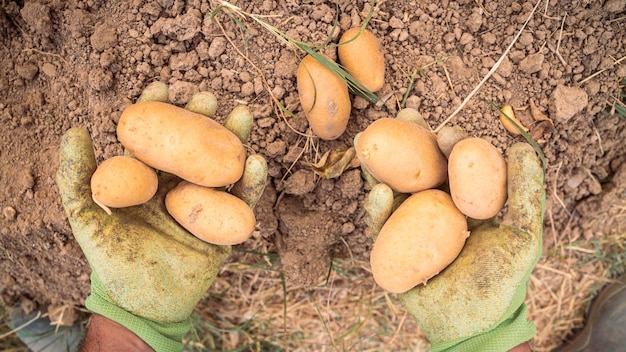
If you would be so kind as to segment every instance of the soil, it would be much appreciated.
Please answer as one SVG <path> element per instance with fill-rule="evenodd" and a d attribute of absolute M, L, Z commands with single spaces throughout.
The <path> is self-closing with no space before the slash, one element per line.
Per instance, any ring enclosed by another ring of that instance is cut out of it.
<path fill-rule="evenodd" d="M 0 290 L 7 303 L 24 296 L 40 304 L 83 305 L 89 290 L 90 270 L 66 220 L 54 179 L 60 138 L 69 127 L 80 126 L 90 131 L 98 161 L 123 153 L 115 132 L 121 111 L 136 100 L 144 87 L 155 80 L 169 83 L 171 102 L 182 106 L 195 91 L 213 91 L 220 104 L 215 118 L 221 122 L 234 106 L 245 102 L 256 117 L 249 148 L 268 159 L 270 180 L 256 211 L 259 233 L 241 248 L 263 248 L 279 254 L 288 286 L 307 289 L 320 283 L 327 274 L 331 257 L 348 255 L 367 260 L 373 241 L 363 221 L 363 201 L 369 189 L 353 163 L 339 178 L 320 179 L 310 167 L 324 152 L 349 148 L 355 135 L 376 119 L 395 115 L 406 96 L 406 107 L 416 108 L 433 128 L 451 114 L 494 66 L 530 14 L 536 3 L 508 0 L 488 3 L 467 0 L 427 2 L 402 0 L 381 1 L 375 5 L 368 27 L 380 40 L 386 61 L 385 85 L 376 95 L 388 98 L 384 104 L 373 104 L 355 96 L 348 130 L 335 142 L 303 137 L 309 127 L 298 102 L 295 74 L 302 53 L 289 47 L 256 23 L 246 22 L 247 32 L 221 11 L 213 18 L 206 15 L 218 6 L 218 1 L 142 0 L 125 1 L 61 0 L 4 1 L 0 10 L 0 112 L 3 127 L 0 131 L 0 182 L 5 185 L 0 194 Z M 626 75 L 626 63 L 614 64 L 626 51 L 625 3 L 621 0 L 593 1 L 558 0 L 541 4 L 499 68 L 451 122 L 474 136 L 486 138 L 502 151 L 521 138 L 504 130 L 491 103 L 512 105 L 519 120 L 528 127 L 534 123 L 528 105 L 532 102 L 553 120 L 554 128 L 532 130 L 547 159 L 546 184 L 550 219 L 546 219 L 545 254 L 556 244 L 549 230 L 579 229 L 579 237 L 608 232 L 610 228 L 589 225 L 589 220 L 615 213 L 615 204 L 623 204 L 624 175 L 613 177 L 625 162 L 625 120 L 605 113 L 620 93 L 620 82 Z M 349 2 L 264 0 L 254 2 L 234 1 L 247 12 L 274 16 L 265 19 L 296 39 L 318 46 L 330 36 L 333 43 L 348 28 L 361 25 L 372 6 L 367 0 Z M 268 91 L 297 116 L 285 118 L 273 104 Z M 322 52 L 336 59 L 336 48 L 328 46 Z M 609 188 L 613 201 L 597 201 Z"/>

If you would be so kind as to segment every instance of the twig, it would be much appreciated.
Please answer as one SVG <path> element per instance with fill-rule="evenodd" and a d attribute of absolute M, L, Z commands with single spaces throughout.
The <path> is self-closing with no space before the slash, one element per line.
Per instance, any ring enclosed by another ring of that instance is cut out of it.
<path fill-rule="evenodd" d="M 67 66 L 68 63 L 61 55 L 53 53 L 47 52 L 42 51 L 34 48 L 28 48 L 21 50 L 25 52 L 28 51 L 33 51 L 43 55 L 48 55 L 56 57 L 63 61 Z"/>
<path fill-rule="evenodd" d="M 562 166 L 562 162 L 561 161 L 557 167 L 557 168 L 553 184 L 553 196 L 559 203 L 570 217 L 572 214 L 567 208 L 563 201 L 561 199 L 557 194 L 557 187 L 556 182 L 558 178 L 561 166 Z"/>
<path fill-rule="evenodd" d="M 523 31 L 534 14 L 536 9 L 543 0 L 538 0 L 536 4 L 526 20 L 514 38 L 500 58 L 483 79 L 470 93 L 453 113 L 444 120 L 434 131 L 436 133 L 458 114 L 474 95 L 499 67 L 514 45 L 517 41 Z"/>
<path fill-rule="evenodd" d="M 614 66 L 619 64 L 623 61 L 626 60 L 626 55 L 615 61 L 608 67 L 601 70 L 578 82 L 578 85 L 582 85 L 583 84 L 594 77 L 602 73 L 603 72 L 608 70 Z"/>
<path fill-rule="evenodd" d="M 451 80 L 449 73 L 444 63 L 440 63 L 440 65 L 443 69 L 449 85 L 453 93 L 456 94 L 454 87 Z"/>
<path fill-rule="evenodd" d="M 559 52 L 558 49 L 554 48 L 554 47 L 552 44 L 548 43 L 546 43 L 549 50 L 553 52 L 565 67 L 567 64 L 566 62 Z"/>
<path fill-rule="evenodd" d="M 563 29 L 565 20 L 567 16 L 567 13 L 564 14 L 559 33 L 559 37 L 557 41 L 556 51 L 558 54 L 560 46 L 562 38 Z"/>
<path fill-rule="evenodd" d="M 0 335 L 0 340 L 1 340 L 23 329 L 31 324 L 41 317 L 42 317 L 41 311 L 38 311 L 37 315 L 30 320 L 16 328 L 4 334 Z"/>

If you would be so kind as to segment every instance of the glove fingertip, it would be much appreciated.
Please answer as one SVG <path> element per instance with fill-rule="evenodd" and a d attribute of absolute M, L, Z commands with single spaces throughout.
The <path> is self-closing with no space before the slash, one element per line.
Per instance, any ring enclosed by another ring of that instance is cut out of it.
<path fill-rule="evenodd" d="M 517 143 L 509 148 L 508 157 L 508 184 L 509 210 L 505 217 L 507 225 L 519 228 L 533 234 L 541 234 L 543 227 L 543 216 L 545 204 L 544 175 L 542 167 L 538 157 L 534 149 L 530 144 L 524 143 Z"/>
<path fill-rule="evenodd" d="M 376 184 L 369 193 L 366 198 L 364 206 L 366 212 L 365 221 L 375 238 L 376 237 L 391 214 L 394 204 L 394 192 L 389 186 L 383 183 Z"/>
<path fill-rule="evenodd" d="M 256 154 L 249 156 L 246 160 L 243 176 L 235 184 L 231 190 L 231 193 L 241 199 L 253 209 L 256 205 L 263 193 L 267 182 L 268 169 L 267 162 L 263 156 Z"/>
<path fill-rule="evenodd" d="M 156 81 L 149 84 L 142 92 L 140 96 L 136 102 L 153 101 L 163 102 L 167 103 L 169 100 L 169 90 L 168 85 L 160 81 Z"/>
<path fill-rule="evenodd" d="M 233 109 L 227 117 L 224 126 L 236 135 L 240 140 L 243 144 L 247 144 L 249 139 L 252 127 L 253 121 L 253 115 L 251 111 L 248 106 L 244 105 L 238 105 Z"/>
<path fill-rule="evenodd" d="M 61 139 L 60 150 L 59 165 L 56 176 L 56 182 L 62 198 L 63 203 L 67 210 L 85 204 L 92 204 L 90 183 L 91 177 L 97 166 L 90 135 L 87 131 L 81 128 L 70 128 Z"/>
<path fill-rule="evenodd" d="M 195 113 L 201 114 L 210 118 L 214 117 L 218 106 L 218 102 L 216 97 L 213 93 L 205 91 L 197 93 L 193 95 L 184 108 Z"/>

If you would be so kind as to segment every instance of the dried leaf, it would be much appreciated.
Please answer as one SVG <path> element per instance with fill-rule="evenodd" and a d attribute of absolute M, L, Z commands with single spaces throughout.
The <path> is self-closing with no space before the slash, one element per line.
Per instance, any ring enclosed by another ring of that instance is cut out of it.
<path fill-rule="evenodd" d="M 546 115 L 537 107 L 532 99 L 530 99 L 529 102 L 531 115 L 535 121 L 548 121 L 552 122 L 550 118 Z"/>
<path fill-rule="evenodd" d="M 330 179 L 339 177 L 351 164 L 356 155 L 354 146 L 347 149 L 337 150 L 330 150 L 325 153 L 318 162 L 314 164 L 310 164 L 314 172 L 322 178 Z"/>
<path fill-rule="evenodd" d="M 551 134 L 554 127 L 552 120 L 548 119 L 547 120 L 537 121 L 531 125 L 530 131 L 530 135 L 536 140 L 543 139 Z"/>

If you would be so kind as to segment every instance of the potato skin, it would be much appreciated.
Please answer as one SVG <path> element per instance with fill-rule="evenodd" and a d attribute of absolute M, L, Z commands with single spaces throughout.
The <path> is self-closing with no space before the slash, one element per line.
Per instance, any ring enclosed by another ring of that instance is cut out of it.
<path fill-rule="evenodd" d="M 349 74 L 371 91 L 375 92 L 382 88 L 384 84 L 385 67 L 384 58 L 378 39 L 368 30 L 364 30 L 359 34 L 360 27 L 356 27 L 348 30 L 342 35 L 339 42 L 338 51 L 339 61 Z"/>
<path fill-rule="evenodd" d="M 350 115 L 351 105 L 347 84 L 335 75 L 314 57 L 307 55 L 301 62 L 297 71 L 297 87 L 300 101 L 312 131 L 320 138 L 326 140 L 333 140 L 341 136 L 346 129 Z"/>
<path fill-rule="evenodd" d="M 455 144 L 449 157 L 448 164 L 449 183 L 451 196 L 458 209 L 466 215 L 475 219 L 487 219 L 497 215 L 504 205 L 507 199 L 507 172 L 506 161 L 500 152 L 489 142 L 481 138 L 472 137 L 464 139 Z"/>
<path fill-rule="evenodd" d="M 91 181 L 91 188 L 93 198 L 104 205 L 114 208 L 122 208 L 141 204 L 150 200 L 156 192 L 158 187 L 158 179 L 155 171 L 140 161 L 131 157 L 123 156 L 115 156 L 106 160 L 100 164 L 92 176 Z"/>
<path fill-rule="evenodd" d="M 167 193 L 165 200 L 166 208 L 172 217 L 182 226 L 194 235 L 204 241 L 218 245 L 235 245 L 245 241 L 252 235 L 256 222 L 252 209 L 242 200 L 228 193 L 183 181 Z"/>
<path fill-rule="evenodd" d="M 392 293 L 401 293 L 409 290 L 417 285 L 422 284 L 445 268 L 458 256 L 469 234 L 466 218 L 455 206 L 448 194 L 439 190 L 426 190 L 414 194 L 404 201 L 385 223 L 380 232 L 374 244 L 371 254 L 370 261 L 374 278 L 378 285 Z"/>
<path fill-rule="evenodd" d="M 397 192 L 412 193 L 438 186 L 446 180 L 447 174 L 447 161 L 439 149 L 434 135 L 415 123 L 399 119 L 389 118 L 381 118 L 368 126 L 361 134 L 357 141 L 356 148 L 357 157 L 369 172 L 379 181 L 387 184 Z"/>
<path fill-rule="evenodd" d="M 245 159 L 245 149 L 238 137 L 214 120 L 167 103 L 157 102 L 141 102 L 132 105 L 125 109 L 120 118 L 117 128 L 118 139 L 135 157 L 154 168 L 174 174 L 188 181 L 207 187 L 220 187 L 234 183 L 242 176 Z"/>

